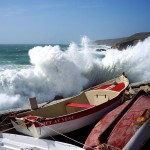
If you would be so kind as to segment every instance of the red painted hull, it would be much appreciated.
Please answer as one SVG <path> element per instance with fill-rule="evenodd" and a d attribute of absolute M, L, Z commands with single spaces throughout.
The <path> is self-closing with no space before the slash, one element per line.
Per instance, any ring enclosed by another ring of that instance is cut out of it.
<path fill-rule="evenodd" d="M 145 92 L 141 91 L 131 100 L 133 101 L 126 103 L 125 103 L 115 109 L 109 113 L 103 118 L 98 122 L 91 132 L 86 141 L 84 147 L 86 149 L 94 148 L 100 144 L 99 148 L 97 149 L 102 149 L 100 148 L 105 147 L 107 150 L 108 145 L 113 147 L 126 150 L 126 147 L 141 147 L 141 146 L 150 136 L 148 133 L 147 135 L 147 130 L 150 125 L 150 121 L 149 116 L 150 118 L 150 111 L 147 109 L 150 108 L 150 99 Z M 144 114 L 148 115 L 146 116 L 148 120 L 145 124 L 137 125 L 137 121 L 139 117 L 142 118 L 143 114 Z M 141 142 L 136 142 L 134 141 L 138 141 L 140 136 L 143 136 Z M 106 138 L 105 141 L 101 141 L 103 135 L 103 138 Z M 106 143 L 107 145 L 103 144 L 101 146 L 101 143 Z M 144 113 L 148 111 L 148 114 Z M 103 133 L 108 133 L 106 137 L 106 134 Z"/>
<path fill-rule="evenodd" d="M 142 116 L 146 109 L 149 108 L 150 108 L 150 98 L 148 96 L 144 95 L 141 95 L 137 100 L 131 107 L 127 112 L 121 119 L 117 124 L 113 130 L 111 134 L 107 143 L 110 145 L 123 149 L 122 148 L 125 146 L 135 133 L 137 124 L 136 123 L 136 119 L 141 116 Z"/>
<path fill-rule="evenodd" d="M 88 138 L 87 138 L 85 143 L 84 146 L 85 149 L 92 147 L 96 147 L 97 145 L 101 143 L 99 139 L 99 138 L 110 125 L 117 117 L 123 109 L 127 106 L 129 102 L 125 102 L 125 103 L 119 106 L 115 109 L 110 112 L 99 121 L 92 130 L 89 135 Z"/>

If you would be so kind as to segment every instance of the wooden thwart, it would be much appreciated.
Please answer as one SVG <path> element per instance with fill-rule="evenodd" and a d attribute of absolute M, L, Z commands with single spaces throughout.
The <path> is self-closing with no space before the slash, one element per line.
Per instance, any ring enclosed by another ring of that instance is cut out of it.
<path fill-rule="evenodd" d="M 90 108 L 96 105 L 85 104 L 79 103 L 68 103 L 67 106 L 73 107 L 86 108 Z"/>

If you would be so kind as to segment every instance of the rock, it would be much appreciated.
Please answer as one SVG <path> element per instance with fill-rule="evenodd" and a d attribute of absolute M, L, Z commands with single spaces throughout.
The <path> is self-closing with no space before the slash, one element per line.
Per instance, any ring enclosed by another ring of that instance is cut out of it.
<path fill-rule="evenodd" d="M 131 88 L 129 89 L 129 93 L 133 95 L 137 93 Z"/>
<path fill-rule="evenodd" d="M 140 89 L 145 91 L 146 92 L 150 92 L 150 87 L 147 85 L 143 86 L 140 86 Z"/>
<path fill-rule="evenodd" d="M 145 39 L 150 36 L 150 32 L 145 32 L 141 33 L 137 33 L 124 39 L 120 42 L 116 44 L 113 46 L 111 47 L 119 50 L 121 50 L 125 49 L 129 46 L 134 46 L 135 45 L 139 42 L 144 40 Z"/>
<path fill-rule="evenodd" d="M 150 32 L 140 32 L 142 33 L 137 33 L 131 36 L 127 37 L 119 38 L 111 39 L 99 40 L 95 41 L 96 44 L 101 45 L 107 45 L 112 47 L 110 48 L 121 50 L 125 49 L 129 46 L 133 46 L 137 44 L 138 42 L 142 41 L 146 38 L 150 36 Z"/>
<path fill-rule="evenodd" d="M 57 100 L 65 98 L 64 97 L 60 95 L 56 95 L 54 98 L 54 100 Z"/>
<path fill-rule="evenodd" d="M 106 49 L 96 49 L 96 51 L 103 52 L 101 51 L 106 51 Z"/>

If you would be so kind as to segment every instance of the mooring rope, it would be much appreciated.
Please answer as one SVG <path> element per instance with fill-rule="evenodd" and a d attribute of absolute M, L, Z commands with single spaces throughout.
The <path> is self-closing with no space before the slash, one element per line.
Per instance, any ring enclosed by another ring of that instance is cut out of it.
<path fill-rule="evenodd" d="M 0 125 L 0 127 L 10 125 L 8 124 L 12 124 L 13 123 L 9 123 L 5 124 Z"/>
<path fill-rule="evenodd" d="M 50 129 L 51 130 L 62 136 L 66 138 L 79 144 L 83 146 L 87 146 L 86 145 L 76 140 L 65 135 L 55 130 L 50 127 L 46 126 L 43 124 L 37 121 L 34 121 L 38 123 L 43 127 L 43 126 Z M 93 148 L 89 146 L 88 145 L 89 148 L 94 150 L 94 148 Z M 51 137 L 50 134 L 49 136 Z M 44 129 L 43 128 L 43 130 L 44 130 Z M 45 130 L 45 132 L 46 132 L 46 131 Z"/>
<path fill-rule="evenodd" d="M 0 133 L 2 133 L 16 128 L 14 127 L 10 127 L 12 128 L 8 128 L 0 131 Z M 19 124 L 17 125 L 20 126 L 21 126 L 29 124 L 27 123 L 23 122 L 25 123 Z M 6 124 L 0 126 L 7 126 L 8 124 L 12 124 L 10 123 Z"/>
<path fill-rule="evenodd" d="M 1 133 L 14 129 L 16 127 L 10 127 L 12 128 L 5 129 L 0 131 L 0 133 Z M 21 126 L 27 123 L 23 123 L 17 126 Z"/>
<path fill-rule="evenodd" d="M 0 122 L 1 125 L 9 116 L 6 116 L 6 118 Z"/>
<path fill-rule="evenodd" d="M 69 137 L 55 130 L 50 127 L 46 126 L 43 124 L 37 121 L 35 121 L 41 125 L 46 127 L 47 128 L 48 128 L 53 131 L 59 134 L 60 135 L 65 137 L 83 146 L 84 144 Z"/>

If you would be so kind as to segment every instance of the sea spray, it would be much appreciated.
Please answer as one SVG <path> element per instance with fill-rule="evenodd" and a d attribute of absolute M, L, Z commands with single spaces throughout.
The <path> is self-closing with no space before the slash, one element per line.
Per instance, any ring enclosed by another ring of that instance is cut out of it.
<path fill-rule="evenodd" d="M 50 100 L 54 99 L 55 96 L 60 95 L 64 97 L 71 96 L 77 94 L 84 89 L 91 86 L 95 85 L 113 78 L 119 75 L 124 71 L 128 77 L 131 82 L 143 81 L 150 80 L 150 73 L 149 69 L 150 63 L 149 55 L 150 47 L 150 38 L 147 38 L 144 42 L 140 42 L 136 45 L 132 47 L 129 47 L 125 50 L 121 51 L 110 49 L 105 52 L 96 52 L 96 45 L 91 47 L 91 43 L 89 39 L 85 35 L 81 41 L 80 46 L 73 42 L 64 50 L 59 45 L 51 46 L 53 45 L 45 46 L 36 46 L 29 50 L 29 59 L 31 64 L 26 66 L 17 67 L 1 69 L 0 72 L 0 109 L 6 109 L 16 107 L 21 107 L 28 104 L 28 97 L 36 97 L 39 103 Z"/>
<path fill-rule="evenodd" d="M 113 70 L 115 73 L 115 74 L 120 72 L 125 71 L 126 74 L 131 82 L 135 82 L 144 81 L 150 80 L 150 69 L 149 71 L 150 63 L 150 52 L 149 54 L 150 48 L 150 37 L 146 39 L 145 40 L 144 42 L 140 42 L 134 46 L 130 46 L 125 50 L 120 51 L 116 50 L 109 50 L 105 57 L 102 61 L 103 66 L 105 66 L 105 68 L 113 68 Z"/>
<path fill-rule="evenodd" d="M 79 93 L 87 83 L 89 81 L 81 74 L 81 70 L 78 67 L 68 56 L 65 52 L 61 51 L 59 46 L 53 46 L 55 47 L 48 46 L 44 47 L 36 47 L 30 50 L 29 53 L 30 58 L 31 62 L 34 66 L 33 70 L 35 75 L 41 80 L 40 84 L 42 83 L 41 89 L 43 85 L 46 89 L 48 86 L 48 94 L 51 90 L 53 94 L 52 96 L 54 98 L 55 95 L 63 95 L 64 97 L 73 95 Z M 45 88 L 44 91 L 46 90 Z"/>

